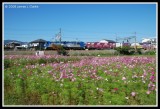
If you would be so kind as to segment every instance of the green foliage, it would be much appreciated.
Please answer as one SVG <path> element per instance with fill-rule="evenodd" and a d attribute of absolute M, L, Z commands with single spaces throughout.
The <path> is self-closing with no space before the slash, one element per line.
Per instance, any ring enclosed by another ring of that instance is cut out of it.
<path fill-rule="evenodd" d="M 17 66 L 18 65 L 20 65 L 20 67 L 24 67 L 25 65 L 29 65 L 42 64 L 46 64 L 48 63 L 59 62 L 57 63 L 61 62 L 65 62 L 65 63 L 69 61 L 75 62 L 73 61 L 78 61 L 81 59 L 78 57 L 72 57 L 64 58 L 66 57 L 54 58 L 46 58 L 48 59 L 41 57 L 41 58 L 35 59 L 29 59 L 23 58 L 16 60 L 18 59 L 11 59 L 13 60 L 8 59 L 4 59 L 4 67 L 5 69 Z"/>
<path fill-rule="evenodd" d="M 15 85 L 16 83 L 15 88 L 15 90 L 18 95 L 22 95 L 22 84 L 23 86 L 22 81 L 23 83 L 22 79 L 17 79 Z"/>
<path fill-rule="evenodd" d="M 135 49 L 128 46 L 124 46 L 122 47 L 117 47 L 116 49 L 120 54 L 125 55 L 129 55 L 138 54 L 142 54 L 141 49 L 139 48 L 137 48 L 137 52 L 135 52 Z"/>
<path fill-rule="evenodd" d="M 71 50 L 69 53 L 70 56 L 101 56 L 99 57 L 104 56 L 111 56 L 116 55 L 119 53 L 115 50 Z"/>
<path fill-rule="evenodd" d="M 60 55 L 67 56 L 68 55 L 68 51 L 63 48 L 63 46 L 59 45 L 57 50 L 57 54 Z"/>
<path fill-rule="evenodd" d="M 133 49 L 128 46 L 124 46 L 122 47 L 117 47 L 116 50 L 121 54 L 126 55 L 130 55 L 134 53 L 134 51 L 130 49 Z"/>
<path fill-rule="evenodd" d="M 140 54 L 147 55 L 156 55 L 156 51 L 154 50 L 148 50 L 143 52 L 141 48 L 137 48 L 137 52 L 135 52 L 135 49 L 128 46 L 124 46 L 122 47 L 117 47 L 116 49 L 120 54 L 125 55 L 142 55 Z"/>
<path fill-rule="evenodd" d="M 4 88 L 8 89 L 6 88 L 12 86 L 12 82 L 11 79 L 12 81 L 11 76 L 9 73 L 9 72 L 6 71 L 6 75 L 5 73 L 4 78 L 5 87 Z"/>
<path fill-rule="evenodd" d="M 41 100 L 43 105 L 47 105 L 49 100 L 49 95 L 48 94 L 44 94 L 41 96 Z"/>
<path fill-rule="evenodd" d="M 41 64 L 46 64 L 47 62 L 47 60 L 43 58 L 39 58 L 41 59 L 38 59 L 38 63 Z"/>
<path fill-rule="evenodd" d="M 144 51 L 144 55 L 156 55 L 156 51 L 154 50 L 149 50 L 145 52 Z"/>
<path fill-rule="evenodd" d="M 13 62 L 9 59 L 4 59 L 4 67 L 5 69 L 11 67 L 13 64 Z"/>
<path fill-rule="evenodd" d="M 141 48 L 137 48 L 137 52 L 138 54 L 142 54 L 142 52 Z"/>

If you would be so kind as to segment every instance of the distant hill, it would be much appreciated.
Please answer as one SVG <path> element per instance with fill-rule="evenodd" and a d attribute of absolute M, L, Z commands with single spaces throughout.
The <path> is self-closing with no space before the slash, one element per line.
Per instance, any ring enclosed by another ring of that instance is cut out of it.
<path fill-rule="evenodd" d="M 20 43 L 21 45 L 26 44 L 29 42 L 25 42 L 14 40 L 4 40 L 4 45 L 10 42 L 14 42 L 12 41 Z"/>

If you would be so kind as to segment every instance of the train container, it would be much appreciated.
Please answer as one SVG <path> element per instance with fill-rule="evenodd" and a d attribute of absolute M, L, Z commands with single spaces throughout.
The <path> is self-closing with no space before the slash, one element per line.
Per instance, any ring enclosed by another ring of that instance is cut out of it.
<path fill-rule="evenodd" d="M 97 45 L 95 44 L 99 42 L 87 42 L 86 45 L 86 49 L 96 49 L 95 45 Z"/>
<path fill-rule="evenodd" d="M 67 41 L 63 42 L 63 47 L 66 49 L 73 49 L 78 50 L 85 49 L 86 45 L 85 42 L 79 41 Z"/>
<path fill-rule="evenodd" d="M 128 42 L 124 43 L 122 43 L 122 46 L 129 46 L 130 48 L 131 44 Z"/>
<path fill-rule="evenodd" d="M 143 48 L 144 50 L 151 49 L 152 48 L 150 43 L 143 43 Z"/>
<path fill-rule="evenodd" d="M 111 43 L 99 42 L 87 42 L 86 47 L 88 49 L 99 49 L 97 50 L 106 49 L 112 49 L 116 47 L 116 44 L 115 43 Z"/>
<path fill-rule="evenodd" d="M 102 49 L 103 47 L 103 43 L 95 42 L 94 44 L 94 48 L 97 49 Z"/>
<path fill-rule="evenodd" d="M 110 48 L 110 45 L 108 43 L 104 43 L 103 46 L 104 49 L 106 49 Z"/>

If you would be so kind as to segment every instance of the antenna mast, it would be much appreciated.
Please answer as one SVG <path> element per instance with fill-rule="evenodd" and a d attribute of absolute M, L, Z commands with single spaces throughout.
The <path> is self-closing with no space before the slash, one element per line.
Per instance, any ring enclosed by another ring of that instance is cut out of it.
<path fill-rule="evenodd" d="M 60 30 L 58 34 L 57 33 L 55 37 L 57 38 L 55 38 L 56 40 L 57 41 L 61 42 L 61 27 Z"/>

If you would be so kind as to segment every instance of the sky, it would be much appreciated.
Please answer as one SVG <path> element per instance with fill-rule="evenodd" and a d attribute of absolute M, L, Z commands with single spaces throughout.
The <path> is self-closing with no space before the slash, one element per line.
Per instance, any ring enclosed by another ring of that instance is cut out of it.
<path fill-rule="evenodd" d="M 107 3 L 96 3 L 98 4 L 92 3 L 70 3 L 72 4 L 66 3 L 60 3 L 56 4 L 54 3 L 31 3 L 20 3 L 22 4 L 14 3 L 4 3 L 3 14 L 3 36 L 4 40 L 16 40 L 25 42 L 29 42 L 38 39 L 43 39 L 49 41 L 55 40 L 56 34 L 60 32 L 61 28 L 61 35 L 62 41 L 75 41 L 94 42 L 99 41 L 103 39 L 107 39 L 116 41 L 116 38 L 123 38 L 132 36 L 136 36 L 137 42 L 141 42 L 143 38 L 153 37 L 157 37 L 157 27 L 156 3 L 149 4 L 143 3 L 136 3 L 124 4 L 114 3 L 110 4 L 106 2 Z M 129 41 L 134 41 L 134 38 Z M 122 42 L 122 39 L 117 41 Z"/>

